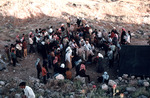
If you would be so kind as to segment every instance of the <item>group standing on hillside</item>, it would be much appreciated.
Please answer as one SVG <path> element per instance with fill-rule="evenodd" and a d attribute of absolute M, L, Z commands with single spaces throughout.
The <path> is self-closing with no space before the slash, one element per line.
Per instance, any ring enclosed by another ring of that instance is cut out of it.
<path fill-rule="evenodd" d="M 123 28 L 121 33 L 118 33 L 117 28 L 113 27 L 112 31 L 107 33 L 105 30 L 100 30 L 94 29 L 88 25 L 87 21 L 83 18 L 82 19 L 78 18 L 77 19 L 76 23 L 72 23 L 71 18 L 72 17 L 69 17 L 66 23 L 62 24 L 54 29 L 52 25 L 47 29 L 35 29 L 35 31 L 29 32 L 29 33 L 27 38 L 24 33 L 21 37 L 18 34 L 16 37 L 16 43 L 10 45 L 12 46 L 8 47 L 10 46 L 5 46 L 5 52 L 8 59 L 12 64 L 15 68 L 17 62 L 19 58 L 26 58 L 28 54 L 37 53 L 41 54 L 42 58 L 42 60 L 38 58 L 35 65 L 37 70 L 37 76 L 40 80 L 41 75 L 43 78 L 43 83 L 47 84 L 46 83 L 46 81 L 50 76 L 49 70 L 53 70 L 54 72 L 54 77 L 57 79 L 72 79 L 72 74 L 71 70 L 74 66 L 76 69 L 76 75 L 80 75 L 82 77 L 87 77 L 89 82 L 90 82 L 90 75 L 87 75 L 86 70 L 86 66 L 89 64 L 93 64 L 93 63 L 97 65 L 97 72 L 102 73 L 104 70 L 103 66 L 103 62 L 102 62 L 104 58 L 108 58 L 108 62 L 109 62 L 108 66 L 112 69 L 114 62 L 119 55 L 119 51 L 122 47 L 119 45 L 123 45 L 130 44 L 131 40 L 131 34 L 129 30 L 128 32 Z M 42 61 L 42 65 L 41 62 L 39 61 Z M 104 51 L 104 53 L 101 52 Z"/>

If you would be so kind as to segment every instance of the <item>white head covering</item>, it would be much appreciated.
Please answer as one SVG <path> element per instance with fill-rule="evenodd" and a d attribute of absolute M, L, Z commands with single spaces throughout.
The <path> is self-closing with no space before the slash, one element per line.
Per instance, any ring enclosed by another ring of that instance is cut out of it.
<path fill-rule="evenodd" d="M 107 72 L 103 72 L 105 73 L 102 75 L 103 79 L 108 80 L 109 78 L 109 76 Z"/>
<path fill-rule="evenodd" d="M 72 51 L 70 46 L 66 48 L 66 52 L 71 51 Z"/>
<path fill-rule="evenodd" d="M 104 56 L 100 53 L 98 53 L 98 57 L 104 58 L 102 57 Z"/>
<path fill-rule="evenodd" d="M 45 42 L 43 41 L 40 43 L 43 45 L 45 45 Z"/>
<path fill-rule="evenodd" d="M 60 67 L 63 68 L 65 68 L 65 64 L 63 62 Z"/>

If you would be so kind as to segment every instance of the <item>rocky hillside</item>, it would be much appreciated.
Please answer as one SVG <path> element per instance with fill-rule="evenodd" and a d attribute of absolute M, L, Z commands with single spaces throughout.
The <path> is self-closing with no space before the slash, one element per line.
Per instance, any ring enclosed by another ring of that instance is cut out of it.
<path fill-rule="evenodd" d="M 65 23 L 66 20 L 70 15 L 72 19 L 72 23 L 74 23 L 76 19 L 76 17 L 85 18 L 92 27 L 99 29 L 105 29 L 107 32 L 111 30 L 114 26 L 120 31 L 123 27 L 129 30 L 134 34 L 132 35 L 136 35 L 136 38 L 141 38 L 141 35 L 144 35 L 144 40 L 149 35 L 150 25 L 149 27 L 150 21 L 150 1 L 148 0 L 1 0 L 0 3 L 0 32 L 1 42 L 0 46 L 1 46 L 8 40 L 15 37 L 16 34 L 21 33 L 26 33 L 30 31 L 28 30 L 33 30 L 38 27 L 45 28 L 50 25 L 50 24 L 55 26 L 55 28 L 62 23 Z"/>
<path fill-rule="evenodd" d="M 149 82 L 150 82 L 149 78 L 145 79 L 141 79 L 140 77 L 131 76 L 130 78 L 128 75 L 124 74 L 122 77 L 118 77 L 118 79 L 113 80 L 109 80 L 108 85 L 106 84 L 95 83 L 93 80 L 91 83 L 85 83 L 85 78 L 77 77 L 72 81 L 68 80 L 61 80 L 49 79 L 47 84 L 45 85 L 41 83 L 40 84 L 40 80 L 33 77 L 29 77 L 29 81 L 26 84 L 33 88 L 34 92 L 35 92 L 36 98 L 148 98 L 150 97 L 150 93 Z M 22 80 L 17 77 L 15 77 L 10 81 L 0 81 L 0 98 L 21 98 L 22 92 L 21 94 L 21 90 L 18 86 L 18 85 Z M 113 86 L 116 85 L 116 87 Z"/>
<path fill-rule="evenodd" d="M 84 18 L 87 22 L 93 29 L 97 29 L 104 30 L 108 33 L 114 26 L 120 32 L 122 28 L 124 28 L 131 31 L 132 35 L 132 44 L 147 45 L 147 38 L 150 33 L 150 0 L 0 0 L 0 50 L 0 54 L 4 54 L 4 45 L 8 44 L 9 45 L 13 42 L 17 34 L 23 34 L 28 35 L 29 31 L 34 30 L 37 28 L 46 28 L 50 25 L 53 25 L 55 29 L 63 23 L 66 25 L 66 20 L 71 16 L 71 23 L 75 23 L 78 16 L 80 19 Z M 8 66 L 7 70 L 0 71 L 0 98 L 20 98 L 21 94 L 21 90 L 17 85 L 22 81 L 27 81 L 27 84 L 32 87 L 37 97 L 38 98 L 91 98 L 111 98 L 113 94 L 113 85 L 117 85 L 116 90 L 115 98 L 120 98 L 120 94 L 122 94 L 126 97 L 123 98 L 150 98 L 150 79 L 146 78 L 142 79 L 138 77 L 125 75 L 116 79 L 111 80 L 107 85 L 100 83 L 96 83 L 96 75 L 93 71 L 94 69 L 88 71 L 91 75 L 95 74 L 94 75 L 95 80 L 90 83 L 86 83 L 84 78 L 79 77 L 71 81 L 70 80 L 58 81 L 60 80 L 49 79 L 47 85 L 43 85 L 40 80 L 36 79 L 36 68 L 30 68 L 34 66 L 36 58 L 40 56 L 37 54 L 32 54 L 27 56 L 24 60 L 20 61 L 21 66 L 17 65 L 17 67 Z"/>

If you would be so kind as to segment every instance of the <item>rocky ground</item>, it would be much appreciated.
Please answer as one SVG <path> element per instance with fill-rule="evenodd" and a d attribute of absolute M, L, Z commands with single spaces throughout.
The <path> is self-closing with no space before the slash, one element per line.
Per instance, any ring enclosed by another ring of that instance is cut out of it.
<path fill-rule="evenodd" d="M 15 41 L 14 39 L 18 33 L 21 35 L 24 33 L 27 37 L 28 32 L 37 28 L 46 28 L 50 25 L 53 25 L 55 29 L 63 23 L 66 23 L 66 19 L 71 15 L 71 23 L 75 23 L 76 17 L 85 18 L 90 26 L 97 29 L 104 30 L 108 32 L 115 26 L 120 33 L 122 28 L 126 28 L 126 30 L 130 30 L 132 33 L 132 39 L 131 44 L 136 45 L 147 45 L 147 39 L 150 34 L 150 1 L 148 0 L 70 0 L 45 0 L 41 1 L 33 0 L 24 0 L 20 1 L 16 0 L 1 0 L 0 3 L 0 50 L 0 54 L 4 55 L 4 45 L 9 45 Z M 117 88 L 120 92 L 116 96 L 116 98 L 122 93 L 128 98 L 146 98 L 150 97 L 150 90 L 149 85 L 150 81 L 148 77 L 148 79 L 142 79 L 135 77 L 128 76 L 118 77 L 117 74 L 117 66 L 110 70 L 107 66 L 107 60 L 105 60 L 105 70 L 109 73 L 112 80 L 110 84 L 106 85 L 101 84 L 96 82 L 97 76 L 102 75 L 97 73 L 96 72 L 96 68 L 91 65 L 87 65 L 87 73 L 90 74 L 92 82 L 88 83 L 84 82 L 84 79 L 79 78 L 71 81 L 67 80 L 61 81 L 50 79 L 49 80 L 47 85 L 43 85 L 40 80 L 36 79 L 36 70 L 34 65 L 37 57 L 41 56 L 37 54 L 29 54 L 27 57 L 19 61 L 18 67 L 7 66 L 7 70 L 0 71 L 0 98 L 19 98 L 21 91 L 18 87 L 19 81 L 27 81 L 28 85 L 32 87 L 35 92 L 37 97 L 43 96 L 45 98 L 81 98 L 87 97 L 90 98 L 108 98 L 112 97 L 112 83 L 117 84 Z M 72 71 L 73 73 L 75 69 L 73 67 Z M 93 88 L 93 85 L 96 85 L 96 88 Z M 75 74 L 72 75 L 75 76 Z"/>

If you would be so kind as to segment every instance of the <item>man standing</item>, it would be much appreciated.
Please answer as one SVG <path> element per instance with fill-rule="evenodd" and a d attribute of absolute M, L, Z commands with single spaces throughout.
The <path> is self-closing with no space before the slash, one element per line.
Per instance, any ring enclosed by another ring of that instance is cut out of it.
<path fill-rule="evenodd" d="M 33 42 L 32 35 L 30 35 L 29 40 L 30 47 L 29 52 L 29 53 L 34 52 Z"/>
<path fill-rule="evenodd" d="M 27 55 L 27 44 L 25 40 L 23 40 L 23 56 L 26 57 Z"/>
<path fill-rule="evenodd" d="M 16 65 L 16 54 L 15 50 L 12 50 L 11 54 L 11 58 L 14 68 Z"/>
<path fill-rule="evenodd" d="M 19 87 L 23 89 L 24 93 L 25 96 L 22 98 L 35 98 L 35 95 L 31 87 L 27 86 L 26 87 L 26 82 L 22 82 L 18 85 L 21 86 Z"/>

